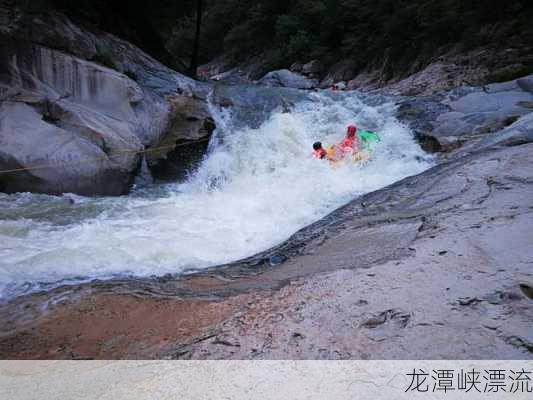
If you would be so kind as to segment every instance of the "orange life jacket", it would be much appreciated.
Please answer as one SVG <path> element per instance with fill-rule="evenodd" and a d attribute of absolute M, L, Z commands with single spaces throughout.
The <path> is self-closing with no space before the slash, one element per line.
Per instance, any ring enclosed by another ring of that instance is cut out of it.
<path fill-rule="evenodd" d="M 327 153 L 325 149 L 321 148 L 317 150 L 316 149 L 313 153 L 313 156 L 318 159 L 324 159 L 326 157 Z"/>

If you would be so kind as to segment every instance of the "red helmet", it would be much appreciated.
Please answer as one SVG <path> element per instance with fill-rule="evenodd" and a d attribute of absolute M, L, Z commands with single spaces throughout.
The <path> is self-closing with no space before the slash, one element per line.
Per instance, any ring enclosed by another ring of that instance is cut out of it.
<path fill-rule="evenodd" d="M 355 135 L 355 134 L 357 131 L 357 127 L 354 125 L 350 125 L 347 127 L 347 131 L 348 135 Z"/>

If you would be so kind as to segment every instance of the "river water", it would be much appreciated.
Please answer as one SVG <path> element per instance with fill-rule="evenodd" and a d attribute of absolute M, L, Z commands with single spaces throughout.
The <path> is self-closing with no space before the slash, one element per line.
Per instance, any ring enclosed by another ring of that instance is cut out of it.
<path fill-rule="evenodd" d="M 358 196 L 385 186 L 405 177 L 419 173 L 432 165 L 432 159 L 424 153 L 415 141 L 410 131 L 396 120 L 393 104 L 365 105 L 355 92 L 334 96 L 316 93 L 287 111 L 275 111 L 257 128 L 246 127 L 246 121 L 234 121 L 231 110 L 211 106 L 218 127 L 210 143 L 208 153 L 197 169 L 183 182 L 136 187 L 129 196 L 88 198 L 70 194 L 51 196 L 26 193 L 8 195 L 0 193 L 0 298 L 8 298 L 41 288 L 49 288 L 60 284 L 124 276 L 146 276 L 185 273 L 247 257 L 280 243 L 301 228 L 317 220 Z M 326 162 L 311 158 L 312 143 L 320 139 L 325 145 L 340 141 L 349 123 L 354 123 L 363 129 L 378 131 L 382 140 L 376 146 L 372 160 L 364 165 L 349 165 L 333 168 Z"/>

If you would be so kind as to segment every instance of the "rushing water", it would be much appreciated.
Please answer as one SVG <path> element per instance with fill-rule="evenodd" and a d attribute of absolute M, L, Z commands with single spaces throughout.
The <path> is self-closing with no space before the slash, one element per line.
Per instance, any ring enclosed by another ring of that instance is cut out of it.
<path fill-rule="evenodd" d="M 138 188 L 129 196 L 110 198 L 89 198 L 68 194 L 59 197 L 26 193 L 9 195 L 0 194 L 0 297 L 10 297 L 36 288 L 60 283 L 127 275 L 144 276 L 186 272 L 228 262 L 249 256 L 279 243 L 301 228 L 315 221 L 359 195 L 385 186 L 404 177 L 418 173 L 430 166 L 431 162 L 412 138 L 412 134 L 395 119 L 393 105 L 365 106 L 354 93 L 333 97 L 323 94 L 315 94 L 313 100 L 300 103 L 289 112 L 275 112 L 257 129 L 245 128 L 233 129 L 231 112 L 214 109 L 218 128 L 210 145 L 210 150 L 200 166 L 185 182 Z M 349 122 L 379 132 L 382 140 L 376 147 L 373 159 L 365 165 L 349 165 L 333 168 L 326 162 L 311 158 L 312 144 L 317 139 L 328 145 L 341 139 Z"/>

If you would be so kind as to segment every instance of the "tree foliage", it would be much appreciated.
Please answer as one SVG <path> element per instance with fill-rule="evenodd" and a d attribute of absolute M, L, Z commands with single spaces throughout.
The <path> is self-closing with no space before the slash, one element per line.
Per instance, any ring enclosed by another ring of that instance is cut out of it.
<path fill-rule="evenodd" d="M 452 45 L 475 46 L 512 40 L 533 41 L 533 0 L 326 0 L 205 0 L 200 48 L 200 62 L 206 62 L 221 54 L 229 55 L 238 61 L 269 50 L 274 50 L 282 64 L 318 58 L 327 63 L 349 60 L 357 67 L 362 68 L 372 62 L 387 59 L 388 73 L 397 73 L 414 59 L 429 58 L 439 48 Z M 138 0 L 81 0 L 70 7 L 71 12 L 83 13 L 89 8 L 94 15 L 94 9 L 113 29 L 120 25 L 114 15 L 126 15 L 120 21 L 129 22 L 130 36 L 138 35 L 149 41 L 149 47 L 156 48 L 161 43 L 172 56 L 185 62 L 191 57 L 191 42 L 194 36 L 196 16 L 195 0 L 146 2 Z M 61 5 L 74 4 L 65 0 L 54 0 Z"/>

